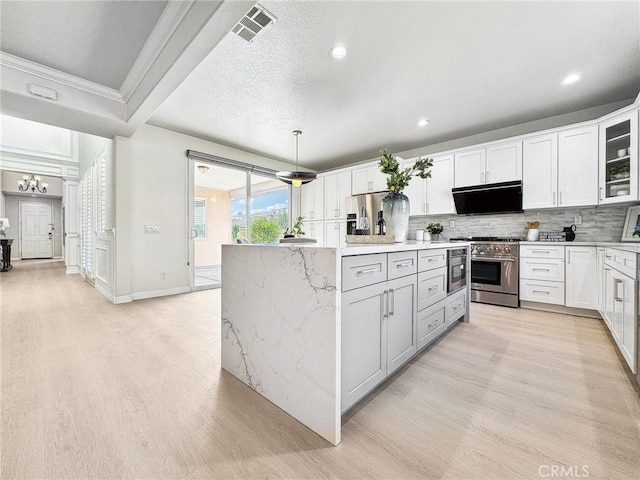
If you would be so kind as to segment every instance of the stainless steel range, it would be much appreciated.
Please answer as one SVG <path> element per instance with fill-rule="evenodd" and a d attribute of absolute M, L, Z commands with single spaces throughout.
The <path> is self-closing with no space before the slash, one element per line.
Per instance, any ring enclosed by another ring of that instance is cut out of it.
<path fill-rule="evenodd" d="M 462 240 L 471 241 L 471 301 L 513 307 L 517 308 L 519 304 L 519 244 L 520 238 L 506 237 L 473 237 L 463 239 L 459 238 L 450 240 Z"/>

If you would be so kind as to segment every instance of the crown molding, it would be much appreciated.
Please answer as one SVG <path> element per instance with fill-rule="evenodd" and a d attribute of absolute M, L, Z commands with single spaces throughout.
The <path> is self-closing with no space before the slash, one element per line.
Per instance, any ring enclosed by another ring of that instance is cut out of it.
<path fill-rule="evenodd" d="M 60 71 L 5 52 L 0 51 L 0 65 L 9 68 L 16 70 L 47 80 L 74 88 L 118 102 L 125 103 L 122 96 L 119 91 L 79 77 L 69 74 Z"/>
<path fill-rule="evenodd" d="M 177 2 L 169 1 L 160 16 L 157 22 L 122 84 L 120 89 L 120 93 L 125 102 L 128 102 L 163 51 L 195 2 L 195 0 Z"/>

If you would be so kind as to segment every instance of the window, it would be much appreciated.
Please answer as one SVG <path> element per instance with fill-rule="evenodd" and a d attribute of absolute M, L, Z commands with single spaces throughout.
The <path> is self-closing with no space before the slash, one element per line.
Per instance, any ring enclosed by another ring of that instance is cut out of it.
<path fill-rule="evenodd" d="M 206 200 L 203 198 L 194 198 L 194 229 L 196 233 L 195 239 L 206 239 L 206 220 L 207 216 L 206 205 Z"/>

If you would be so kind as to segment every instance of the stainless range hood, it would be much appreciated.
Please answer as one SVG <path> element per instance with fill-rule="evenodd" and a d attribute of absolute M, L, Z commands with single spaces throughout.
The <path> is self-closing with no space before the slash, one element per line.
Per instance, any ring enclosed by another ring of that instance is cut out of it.
<path fill-rule="evenodd" d="M 499 183 L 453 188 L 452 191 L 456 208 L 457 214 L 479 214 L 502 213 L 509 213 L 522 212 L 522 181 L 512 181 Z"/>

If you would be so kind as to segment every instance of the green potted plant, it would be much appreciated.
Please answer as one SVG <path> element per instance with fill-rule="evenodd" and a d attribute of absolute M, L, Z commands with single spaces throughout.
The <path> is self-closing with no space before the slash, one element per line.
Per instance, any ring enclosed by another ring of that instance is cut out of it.
<path fill-rule="evenodd" d="M 381 172 L 387 175 L 386 183 L 390 193 L 383 199 L 382 208 L 387 226 L 387 234 L 394 235 L 394 242 L 405 242 L 407 235 L 410 206 L 408 197 L 402 193 L 404 189 L 409 183 L 412 177 L 417 176 L 423 179 L 430 178 L 431 174 L 430 169 L 433 164 L 433 160 L 428 158 L 419 158 L 414 162 L 413 166 L 402 168 L 396 157 L 386 149 L 380 151 L 381 155 L 379 166 Z"/>
<path fill-rule="evenodd" d="M 432 223 L 434 222 L 427 224 L 426 229 L 429 233 L 430 239 L 434 241 L 439 240 L 439 237 L 442 232 L 444 228 L 442 224 L 438 223 Z"/>
<path fill-rule="evenodd" d="M 300 237 L 306 233 L 302 230 L 302 226 L 304 218 L 303 216 L 298 216 L 294 224 L 290 228 L 286 228 L 284 232 L 284 238 L 289 238 Z"/>

